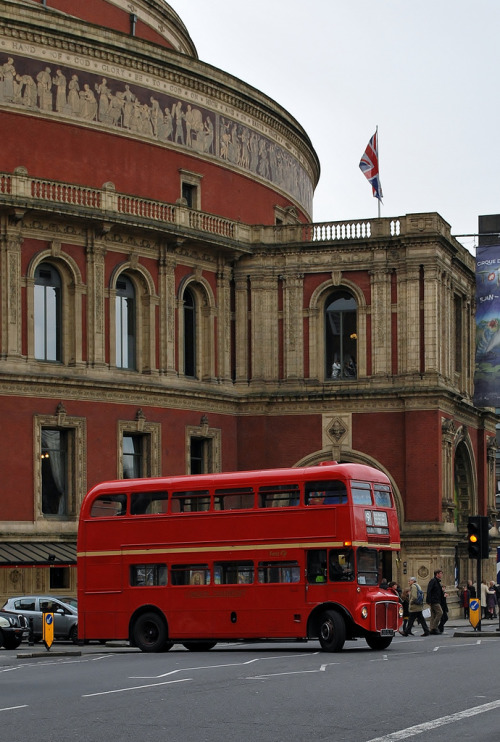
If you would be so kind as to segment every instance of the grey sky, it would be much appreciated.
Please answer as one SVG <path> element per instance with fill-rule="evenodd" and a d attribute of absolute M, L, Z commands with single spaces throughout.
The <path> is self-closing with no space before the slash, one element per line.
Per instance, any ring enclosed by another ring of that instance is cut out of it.
<path fill-rule="evenodd" d="M 228 3 L 221 0 L 174 0 L 170 3 L 186 25 L 203 61 L 227 71 L 262 91 L 286 108 L 306 130 L 321 161 L 321 178 L 314 197 L 314 222 L 370 218 L 377 215 L 377 202 L 359 168 L 359 160 L 377 124 L 379 128 L 380 175 L 384 194 L 381 216 L 386 217 L 436 210 L 451 226 L 453 235 L 476 233 L 479 214 L 500 213 L 499 189 L 498 94 L 494 81 L 500 66 L 500 0 L 421 0 L 417 4 L 406 0 L 261 0 Z M 460 239 L 472 251 L 478 240 L 472 238 Z"/>

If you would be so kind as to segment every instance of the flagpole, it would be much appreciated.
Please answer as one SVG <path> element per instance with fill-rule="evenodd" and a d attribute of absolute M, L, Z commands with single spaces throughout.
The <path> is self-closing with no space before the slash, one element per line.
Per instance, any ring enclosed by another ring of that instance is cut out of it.
<path fill-rule="evenodd" d="M 378 162 L 378 171 L 380 174 L 380 150 L 379 146 L 378 129 L 378 124 L 376 127 L 377 154 Z M 378 206 L 378 219 L 382 218 L 381 217 L 381 207 L 380 198 L 377 198 Z"/>

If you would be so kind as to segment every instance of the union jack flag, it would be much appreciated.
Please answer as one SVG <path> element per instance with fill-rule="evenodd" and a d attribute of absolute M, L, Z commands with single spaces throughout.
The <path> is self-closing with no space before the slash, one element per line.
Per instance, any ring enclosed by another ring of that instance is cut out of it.
<path fill-rule="evenodd" d="M 372 187 L 373 196 L 377 198 L 381 201 L 383 196 L 382 191 L 379 174 L 378 153 L 378 132 L 377 130 L 370 140 L 360 161 L 359 166 L 363 173 L 370 183 Z"/>

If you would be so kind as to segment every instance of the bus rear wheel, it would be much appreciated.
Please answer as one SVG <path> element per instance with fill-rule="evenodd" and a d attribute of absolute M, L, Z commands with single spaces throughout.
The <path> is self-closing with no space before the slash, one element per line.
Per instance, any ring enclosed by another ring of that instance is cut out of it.
<path fill-rule="evenodd" d="M 393 637 L 382 637 L 377 634 L 371 634 L 366 637 L 366 641 L 368 645 L 371 649 L 378 650 L 383 650 L 389 647 L 392 641 Z"/>
<path fill-rule="evenodd" d="M 217 642 L 213 641 L 205 641 L 199 640 L 201 641 L 194 641 L 184 642 L 183 645 L 187 650 L 192 651 L 208 651 L 214 647 Z"/>
<path fill-rule="evenodd" d="M 152 653 L 166 651 L 172 647 L 173 643 L 168 641 L 168 635 L 166 623 L 157 613 L 149 612 L 141 615 L 137 618 L 134 624 L 132 634 L 134 644 L 142 651 Z"/>
<path fill-rule="evenodd" d="M 318 636 L 320 644 L 323 650 L 329 652 L 340 652 L 345 642 L 346 633 L 344 620 L 337 612 L 329 610 L 323 613 L 320 620 Z"/>

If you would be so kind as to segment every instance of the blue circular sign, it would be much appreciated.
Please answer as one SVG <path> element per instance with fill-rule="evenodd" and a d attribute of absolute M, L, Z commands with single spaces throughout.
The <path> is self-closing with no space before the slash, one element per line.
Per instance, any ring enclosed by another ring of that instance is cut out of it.
<path fill-rule="evenodd" d="M 45 620 L 47 625 L 51 625 L 53 620 L 53 615 L 51 614 L 47 614 Z"/>
<path fill-rule="evenodd" d="M 476 599 L 470 601 L 469 609 L 475 611 L 479 609 L 479 603 Z"/>

